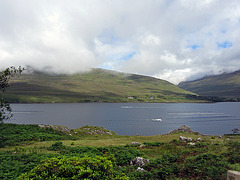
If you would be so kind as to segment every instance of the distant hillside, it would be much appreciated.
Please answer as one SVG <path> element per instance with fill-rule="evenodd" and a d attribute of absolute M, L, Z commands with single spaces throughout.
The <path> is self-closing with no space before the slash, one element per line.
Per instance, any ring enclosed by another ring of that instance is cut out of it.
<path fill-rule="evenodd" d="M 112 71 L 100 69 L 94 69 L 90 72 L 70 75 L 47 74 L 42 72 L 34 72 L 30 74 L 24 74 L 17 78 L 11 81 L 11 85 L 6 92 L 5 97 L 12 102 L 65 102 L 187 102 L 192 101 L 185 98 L 186 95 L 195 95 L 193 93 L 186 91 L 166 81 L 151 77 L 133 74 L 128 74 Z"/>
<path fill-rule="evenodd" d="M 237 72 L 230 73 L 226 73 L 219 75 L 210 76 L 200 79 L 193 81 L 186 82 L 182 82 L 178 85 L 179 87 L 189 91 L 197 93 L 198 95 L 205 96 L 215 96 L 231 98 L 240 98 L 240 71 L 235 71 Z"/>

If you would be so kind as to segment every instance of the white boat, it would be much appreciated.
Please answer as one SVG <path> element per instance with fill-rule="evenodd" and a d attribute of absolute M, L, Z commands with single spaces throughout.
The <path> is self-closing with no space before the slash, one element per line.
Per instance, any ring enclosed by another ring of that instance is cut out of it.
<path fill-rule="evenodd" d="M 162 122 L 162 119 L 152 119 L 152 121 L 157 122 Z"/>

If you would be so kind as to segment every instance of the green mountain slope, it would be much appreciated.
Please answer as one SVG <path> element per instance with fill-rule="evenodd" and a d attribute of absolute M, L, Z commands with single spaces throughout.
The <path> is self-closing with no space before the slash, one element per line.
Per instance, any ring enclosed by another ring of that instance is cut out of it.
<path fill-rule="evenodd" d="M 198 80 L 186 82 L 182 82 L 178 85 L 179 87 L 189 91 L 194 92 L 202 96 L 215 96 L 231 98 L 239 98 L 240 96 L 240 71 L 235 71 L 237 72 L 230 73 L 226 73 L 219 75 L 209 76 Z"/>
<path fill-rule="evenodd" d="M 184 90 L 166 81 L 151 77 L 133 74 L 127 74 L 101 69 L 94 69 L 90 72 L 80 74 L 66 75 L 48 74 L 40 72 L 34 72 L 30 74 L 24 74 L 17 78 L 11 81 L 11 85 L 4 96 L 11 102 L 186 102 L 191 101 L 185 98 L 185 96 L 193 93 Z"/>

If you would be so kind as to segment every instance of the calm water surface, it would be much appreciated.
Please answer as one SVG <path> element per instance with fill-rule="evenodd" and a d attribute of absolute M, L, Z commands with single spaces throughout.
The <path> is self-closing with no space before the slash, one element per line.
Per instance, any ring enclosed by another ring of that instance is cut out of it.
<path fill-rule="evenodd" d="M 218 135 L 228 133 L 232 133 L 231 129 L 236 128 L 240 129 L 240 103 L 216 103 L 212 104 L 194 103 L 119 103 L 73 103 L 67 104 L 12 104 L 13 113 L 14 115 L 11 121 L 7 122 L 23 124 L 54 124 L 66 126 L 72 129 L 87 125 L 101 126 L 113 131 L 120 135 L 151 135 L 164 134 L 183 125 L 188 125 L 195 131 L 205 134 Z"/>

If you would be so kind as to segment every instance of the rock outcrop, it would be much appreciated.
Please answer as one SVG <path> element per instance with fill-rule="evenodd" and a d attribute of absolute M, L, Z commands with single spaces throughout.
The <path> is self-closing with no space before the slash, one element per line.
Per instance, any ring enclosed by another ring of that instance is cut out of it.
<path fill-rule="evenodd" d="M 147 164 L 148 162 L 149 164 L 149 160 L 142 157 L 137 157 L 133 159 L 130 163 L 130 165 L 135 165 L 141 167 Z"/>
<path fill-rule="evenodd" d="M 72 134 L 79 135 L 110 135 L 117 134 L 112 131 L 110 131 L 102 127 L 92 126 L 85 126 L 78 129 L 70 129 L 64 126 L 56 125 L 45 125 L 39 124 L 38 126 L 41 128 L 51 128 L 55 130 L 53 131 L 59 131 L 64 132 L 64 133 L 72 136 Z"/>
<path fill-rule="evenodd" d="M 183 126 L 175 130 L 169 132 L 169 134 L 173 134 L 181 132 L 191 133 L 195 133 L 194 132 L 189 126 L 183 125 Z"/>
<path fill-rule="evenodd" d="M 78 129 L 75 129 L 76 132 L 80 135 L 109 135 L 111 136 L 116 134 L 115 132 L 108 130 L 102 127 L 94 126 L 84 126 Z"/>
<path fill-rule="evenodd" d="M 55 130 L 63 132 L 67 134 L 71 134 L 70 128 L 69 130 L 67 127 L 58 125 L 45 125 L 39 124 L 38 126 L 41 128 L 51 128 Z"/>

